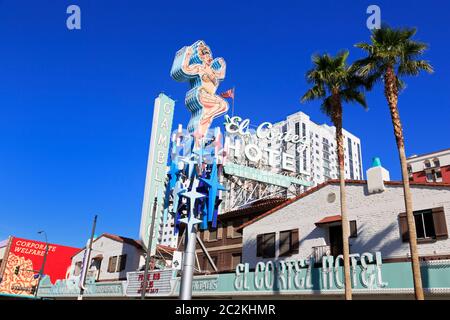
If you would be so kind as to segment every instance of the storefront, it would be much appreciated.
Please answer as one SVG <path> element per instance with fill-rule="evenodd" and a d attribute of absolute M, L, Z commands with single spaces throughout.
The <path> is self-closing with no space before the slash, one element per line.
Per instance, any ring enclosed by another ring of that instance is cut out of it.
<path fill-rule="evenodd" d="M 193 284 L 193 298 L 250 299 L 335 299 L 343 298 L 343 276 L 341 259 L 324 258 L 321 267 L 314 267 L 313 261 L 305 259 L 280 261 L 270 261 L 258 264 L 255 270 L 250 270 L 248 264 L 239 264 L 234 273 L 229 273 L 194 277 Z M 413 286 L 410 262 L 383 263 L 380 252 L 362 253 L 354 257 L 351 270 L 354 299 L 413 299 Z M 105 282 L 98 282 L 88 281 L 84 298 L 89 299 L 139 299 L 143 281 L 143 272 L 132 272 L 127 274 L 127 281 Z M 437 298 L 442 299 L 450 299 L 450 260 L 422 261 L 421 268 L 425 294 L 427 299 Z M 176 270 L 168 270 L 150 272 L 148 277 L 146 298 L 178 298 L 180 278 L 176 276 Z M 39 297 L 61 299 L 76 299 L 79 291 L 76 281 L 58 281 L 54 286 L 44 282 L 39 290 Z"/>

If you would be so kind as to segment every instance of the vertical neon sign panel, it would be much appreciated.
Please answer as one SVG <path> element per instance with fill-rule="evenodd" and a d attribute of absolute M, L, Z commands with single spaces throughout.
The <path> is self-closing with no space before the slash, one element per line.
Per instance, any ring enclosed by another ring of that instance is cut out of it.
<path fill-rule="evenodd" d="M 165 190 L 165 184 L 167 173 L 167 164 L 173 119 L 175 102 L 164 94 L 160 94 L 155 100 L 153 118 L 152 129 L 149 152 L 142 210 L 140 230 L 140 237 L 146 248 L 149 244 L 150 231 L 153 218 L 155 222 L 153 230 L 153 234 L 151 244 L 151 255 L 155 254 L 158 234 L 159 222 L 163 209 Z"/>

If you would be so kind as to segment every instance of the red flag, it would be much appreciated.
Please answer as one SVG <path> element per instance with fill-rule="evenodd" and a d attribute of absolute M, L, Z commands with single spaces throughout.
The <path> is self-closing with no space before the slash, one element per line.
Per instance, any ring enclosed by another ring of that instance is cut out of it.
<path fill-rule="evenodd" d="M 221 97 L 226 98 L 230 98 L 234 99 L 234 88 L 230 89 L 220 94 Z"/>

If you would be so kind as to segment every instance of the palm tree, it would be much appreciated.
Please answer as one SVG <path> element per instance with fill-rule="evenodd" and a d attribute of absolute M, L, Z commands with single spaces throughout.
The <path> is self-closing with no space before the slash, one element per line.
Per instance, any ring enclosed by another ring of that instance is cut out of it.
<path fill-rule="evenodd" d="M 411 255 L 415 294 L 416 299 L 420 300 L 424 299 L 417 248 L 417 240 L 412 200 L 409 183 L 406 160 L 402 126 L 397 105 L 399 91 L 405 86 L 399 77 L 405 76 L 416 76 L 423 70 L 430 73 L 433 72 L 433 68 L 427 61 L 418 59 L 423 53 L 427 47 L 425 43 L 418 42 L 411 39 L 416 33 L 416 29 L 412 28 L 408 29 L 393 29 L 387 26 L 383 26 L 382 28 L 374 30 L 371 37 L 371 43 L 361 43 L 354 45 L 362 49 L 367 52 L 367 57 L 354 63 L 357 74 L 364 77 L 372 84 L 380 80 L 384 81 L 384 93 L 388 103 L 389 107 L 400 160 L 403 183 L 404 196 L 409 234 L 409 242 Z"/>
<path fill-rule="evenodd" d="M 317 99 L 322 100 L 321 109 L 326 115 L 330 117 L 336 129 L 336 135 L 340 185 L 340 200 L 342 225 L 343 247 L 344 270 L 345 286 L 345 297 L 348 301 L 352 299 L 352 292 L 350 274 L 349 247 L 349 224 L 347 214 L 347 209 L 345 191 L 344 147 L 342 128 L 343 110 L 342 103 L 355 102 L 367 108 L 364 93 L 359 89 L 363 83 L 361 78 L 353 73 L 352 67 L 347 65 L 346 61 L 349 54 L 347 50 L 333 57 L 328 54 L 320 55 L 313 55 L 312 60 L 314 67 L 306 75 L 307 80 L 312 86 L 301 98 L 301 103 Z"/>

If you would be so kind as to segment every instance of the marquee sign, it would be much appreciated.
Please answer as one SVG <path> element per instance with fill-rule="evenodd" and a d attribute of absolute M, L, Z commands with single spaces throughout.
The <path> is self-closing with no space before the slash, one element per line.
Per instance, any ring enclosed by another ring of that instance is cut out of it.
<path fill-rule="evenodd" d="M 172 286 L 171 281 L 173 278 L 173 270 L 168 269 L 166 270 L 157 270 L 149 272 L 147 276 L 146 292 L 146 296 L 161 295 L 169 295 L 172 290 Z M 127 278 L 126 295 L 140 297 L 144 283 L 144 271 L 140 272 L 131 272 L 127 273 Z"/>

